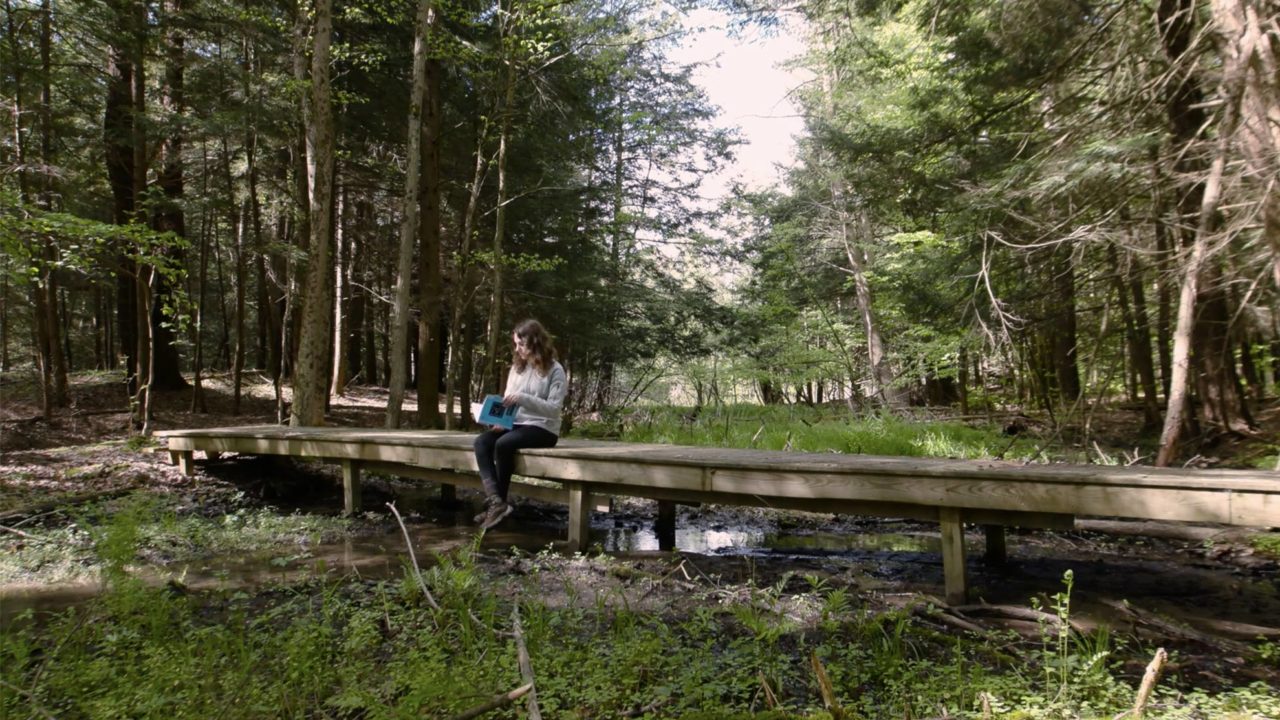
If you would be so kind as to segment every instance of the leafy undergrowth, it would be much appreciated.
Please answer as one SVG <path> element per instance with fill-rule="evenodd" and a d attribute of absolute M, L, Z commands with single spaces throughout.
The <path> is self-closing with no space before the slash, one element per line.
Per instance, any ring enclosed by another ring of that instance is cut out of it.
<path fill-rule="evenodd" d="M 103 571 L 98 546 L 115 520 L 128 517 L 135 529 L 130 539 L 136 550 L 130 565 L 168 565 L 214 556 L 224 557 L 260 552 L 264 549 L 335 542 L 347 536 L 359 521 L 333 516 L 301 513 L 283 514 L 271 508 L 256 507 L 238 494 L 217 507 L 196 507 L 191 497 L 135 492 L 66 509 L 58 509 L 46 514 L 42 522 L 0 539 L 0 585 L 80 582 L 97 578 Z"/>
<path fill-rule="evenodd" d="M 884 612 L 865 598 L 817 577 L 786 576 L 771 586 L 684 581 L 683 564 L 659 575 L 612 559 L 519 554 L 495 560 L 466 544 L 439 558 L 423 575 L 430 601 L 410 567 L 399 581 L 312 582 L 249 593 L 231 590 L 200 594 L 146 587 L 123 572 L 135 554 L 136 522 L 125 517 L 96 541 L 111 591 L 90 604 L 49 617 L 25 618 L 0 633 L 0 716 L 175 718 L 357 717 L 361 718 L 456 717 L 526 683 L 517 658 L 522 643 L 531 659 L 538 705 L 544 717 L 1007 718 L 1111 718 L 1135 706 L 1137 677 L 1123 678 L 1122 659 L 1136 651 L 1106 633 L 1078 634 L 1069 625 L 1071 578 L 1051 601 L 1039 634 L 1029 639 L 1004 632 L 958 634 L 935 622 L 928 606 Z M 1245 684 L 1211 693 L 1183 688 L 1175 660 L 1142 710 L 1151 719 L 1280 718 L 1280 696 L 1261 683 Z M 495 717 L 524 717 L 524 699 L 496 710 Z M 583 575 L 600 575 L 613 582 L 581 583 Z"/>
<path fill-rule="evenodd" d="M 1280 559 L 1280 533 L 1267 533 L 1254 536 L 1251 540 L 1251 545 L 1258 551 L 1274 558 Z"/>

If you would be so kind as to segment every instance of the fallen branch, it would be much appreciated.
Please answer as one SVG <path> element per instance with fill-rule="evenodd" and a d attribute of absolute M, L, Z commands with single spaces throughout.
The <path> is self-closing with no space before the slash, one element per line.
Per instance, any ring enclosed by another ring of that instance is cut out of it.
<path fill-rule="evenodd" d="M 81 410 L 73 411 L 70 415 L 74 418 L 106 415 L 121 414 L 126 414 L 130 412 L 128 408 L 119 408 L 115 409 Z"/>
<path fill-rule="evenodd" d="M 396 508 L 394 503 L 385 503 L 389 508 L 397 520 L 405 538 L 415 577 L 425 596 L 429 605 L 436 611 L 440 611 L 440 607 L 437 603 L 426 584 L 417 561 L 411 538 L 401 516 Z"/>
<path fill-rule="evenodd" d="M 127 494 L 133 492 L 133 488 L 119 488 L 119 489 L 75 495 L 70 495 L 24 506 L 0 514 L 0 522 L 8 522 L 13 520 L 46 513 L 53 510 L 80 505 L 95 501 Z"/>
<path fill-rule="evenodd" d="M 532 690 L 532 684 L 527 684 L 511 691 L 494 697 L 485 703 L 465 711 L 455 716 L 450 720 L 469 720 L 512 703 Z"/>
<path fill-rule="evenodd" d="M 28 540 L 41 543 L 50 543 L 53 542 L 45 538 L 39 537 L 11 527 L 0 525 L 0 531 L 7 532 Z"/>
<path fill-rule="evenodd" d="M 981 634 L 989 632 L 987 628 L 972 622 L 962 614 L 959 608 L 950 605 L 942 599 L 932 595 L 922 593 L 917 595 L 909 594 L 903 596 L 908 600 L 918 599 L 923 600 L 925 604 L 913 603 L 900 606 L 917 616 L 927 620 L 934 619 L 965 631 Z"/>
<path fill-rule="evenodd" d="M 529 689 L 526 702 L 530 720 L 541 720 L 537 697 L 534 675 L 530 657 L 524 639 L 520 620 L 518 604 L 513 604 L 512 617 L 513 634 L 517 646 L 518 662 L 522 677 Z"/>
<path fill-rule="evenodd" d="M 1118 716 L 1116 720 L 1127 714 L 1135 720 L 1142 720 L 1146 705 L 1162 672 L 1164 665 L 1167 660 L 1167 654 L 1164 648 L 1158 648 L 1152 660 L 1147 667 L 1135 699 L 1135 704 L 1131 710 Z"/>

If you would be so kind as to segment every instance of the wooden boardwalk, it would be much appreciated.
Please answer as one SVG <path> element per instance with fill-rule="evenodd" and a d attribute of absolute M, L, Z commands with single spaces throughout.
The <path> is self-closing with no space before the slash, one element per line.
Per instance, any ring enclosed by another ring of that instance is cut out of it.
<path fill-rule="evenodd" d="M 660 516 L 674 518 L 674 502 L 734 504 L 833 513 L 910 518 L 940 522 L 947 600 L 961 603 L 967 594 L 963 523 L 987 525 L 987 557 L 1003 559 L 1005 526 L 1069 529 L 1078 515 L 1280 528 L 1280 473 L 1258 470 L 1203 470 L 1081 465 L 1028 465 L 1019 463 L 748 450 L 574 440 L 563 440 L 557 448 L 521 451 L 515 472 L 520 476 L 556 481 L 560 488 L 513 482 L 512 493 L 568 503 L 570 548 L 580 549 L 586 543 L 593 495 L 635 496 L 659 500 Z M 345 507 L 348 513 L 360 509 L 360 472 L 378 472 L 441 482 L 450 490 L 457 485 L 480 487 L 472 447 L 474 433 L 340 428 L 298 428 L 271 425 L 160 432 L 175 463 L 191 474 L 194 452 L 295 456 L 340 463 L 343 470 Z"/>

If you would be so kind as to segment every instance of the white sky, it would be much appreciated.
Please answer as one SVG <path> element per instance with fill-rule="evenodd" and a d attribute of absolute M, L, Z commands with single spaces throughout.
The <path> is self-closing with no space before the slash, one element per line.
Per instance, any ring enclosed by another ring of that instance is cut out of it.
<path fill-rule="evenodd" d="M 757 30 L 749 30 L 738 38 L 729 38 L 723 13 L 700 9 L 686 18 L 687 27 L 707 27 L 705 31 L 693 35 L 672 57 L 683 63 L 708 62 L 693 76 L 707 93 L 710 101 L 721 108 L 720 126 L 740 128 L 745 143 L 736 149 L 737 161 L 720 177 L 707 178 L 703 193 L 716 200 L 726 193 L 731 180 L 737 178 L 756 190 L 774 184 L 780 177 L 774 165 L 790 166 L 795 152 L 794 137 L 802 131 L 803 124 L 796 107 L 789 98 L 789 93 L 802 83 L 804 75 L 778 66 L 803 51 L 802 42 L 795 36 L 779 31 L 767 36 Z"/>

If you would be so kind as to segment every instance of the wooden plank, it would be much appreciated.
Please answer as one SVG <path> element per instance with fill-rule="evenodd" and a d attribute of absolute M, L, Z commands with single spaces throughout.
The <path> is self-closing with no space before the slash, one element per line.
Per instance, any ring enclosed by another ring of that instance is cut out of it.
<path fill-rule="evenodd" d="M 654 486 L 671 489 L 688 490 L 708 490 L 707 473 L 701 468 L 682 466 L 670 466 L 645 463 L 623 462 L 595 459 L 568 459 L 534 456 L 526 450 L 517 455 L 515 470 L 519 474 L 568 482 L 602 482 L 624 485 Z"/>
<path fill-rule="evenodd" d="M 360 477 L 361 471 L 360 463 L 350 460 L 343 460 L 341 463 L 343 484 L 344 511 L 346 515 L 351 516 L 361 511 L 361 481 Z"/>
<path fill-rule="evenodd" d="M 363 463 L 365 471 L 369 472 L 430 481 L 440 484 L 442 490 L 459 486 L 483 490 L 483 484 L 477 474 L 389 463 Z M 568 505 L 570 501 L 568 490 L 560 487 L 549 487 L 525 483 L 515 476 L 509 490 L 511 496 L 534 499 L 545 502 L 563 505 Z M 608 512 L 610 508 L 607 504 L 596 504 L 592 508 L 597 511 Z"/>
<path fill-rule="evenodd" d="M 946 602 L 955 605 L 964 604 L 967 600 L 967 574 L 963 533 L 962 514 L 958 508 L 940 508 L 939 513 L 941 532 L 945 593 Z"/>
<path fill-rule="evenodd" d="M 591 494 L 582 483 L 574 482 L 567 485 L 569 498 L 568 545 L 571 552 L 580 552 L 585 550 L 589 537 L 591 510 Z"/>
<path fill-rule="evenodd" d="M 771 476 L 758 470 L 712 471 L 712 491 L 752 494 L 764 496 L 818 499 L 853 499 L 965 508 L 1125 517 L 1234 524 L 1267 524 L 1266 518 L 1278 519 L 1267 500 L 1276 496 L 1236 492 L 1226 489 L 1207 492 L 1201 490 L 1163 487 L 1083 486 L 989 480 L 921 478 L 893 478 L 862 474 L 843 475 L 786 473 Z"/>
<path fill-rule="evenodd" d="M 1280 529 L 1280 495 L 1239 492 L 1232 491 L 1233 500 L 1231 518 L 1231 524 L 1249 527 L 1268 527 L 1274 529 Z"/>

